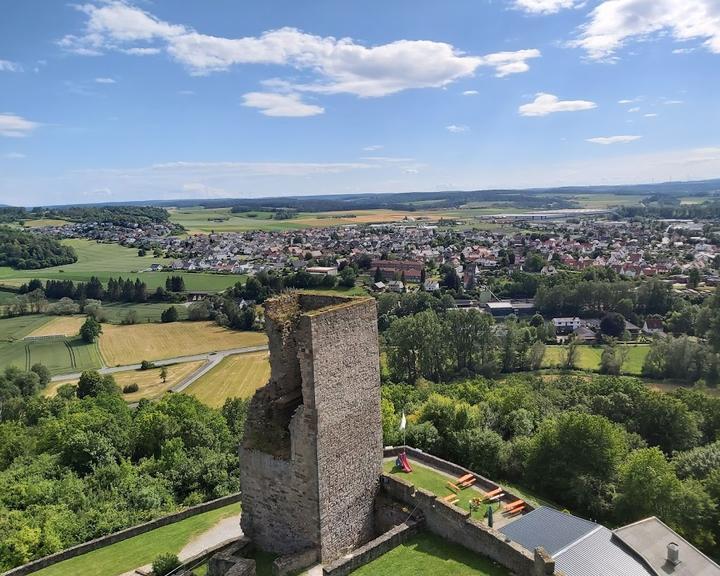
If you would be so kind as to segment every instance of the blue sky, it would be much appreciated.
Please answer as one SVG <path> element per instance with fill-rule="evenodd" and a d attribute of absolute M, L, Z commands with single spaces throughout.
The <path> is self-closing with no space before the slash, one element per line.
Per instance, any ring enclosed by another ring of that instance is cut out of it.
<path fill-rule="evenodd" d="M 43 0 L 6 0 L 0 10 L 0 203 L 31 205 L 120 200 L 462 189 L 643 182 L 720 177 L 720 0 L 413 0 L 213 2 L 174 0 L 100 1 L 76 4 Z"/>

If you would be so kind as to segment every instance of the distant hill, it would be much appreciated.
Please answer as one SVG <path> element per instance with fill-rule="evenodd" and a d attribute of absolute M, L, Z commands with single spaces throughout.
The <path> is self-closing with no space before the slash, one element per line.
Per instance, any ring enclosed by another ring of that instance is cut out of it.
<path fill-rule="evenodd" d="M 152 200 L 65 205 L 78 207 L 93 205 L 99 206 L 128 205 L 166 207 L 171 206 L 184 207 L 195 206 L 216 207 L 234 207 L 237 211 L 286 208 L 305 211 L 355 210 L 366 209 L 393 209 L 414 210 L 419 208 L 415 204 L 421 202 L 424 208 L 437 207 L 455 207 L 471 202 L 496 202 L 527 208 L 547 209 L 572 207 L 573 201 L 566 196 L 596 194 L 632 195 L 720 197 L 720 179 L 626 185 L 598 185 L 543 188 L 513 189 L 459 190 L 423 192 L 308 195 L 244 199 L 236 198 L 210 199 Z"/>

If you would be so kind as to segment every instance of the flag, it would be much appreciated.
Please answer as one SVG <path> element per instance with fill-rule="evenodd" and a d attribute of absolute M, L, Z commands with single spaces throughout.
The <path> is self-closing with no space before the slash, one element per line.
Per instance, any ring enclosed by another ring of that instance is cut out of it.
<path fill-rule="evenodd" d="M 406 426 L 406 418 L 403 410 L 400 424 L 400 430 L 405 430 Z"/>

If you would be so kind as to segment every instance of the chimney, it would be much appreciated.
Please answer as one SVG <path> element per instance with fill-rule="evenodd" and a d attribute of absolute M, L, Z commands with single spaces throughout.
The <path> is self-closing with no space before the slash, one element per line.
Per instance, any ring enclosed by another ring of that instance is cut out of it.
<path fill-rule="evenodd" d="M 670 542 L 667 546 L 667 561 L 674 566 L 676 566 L 680 563 L 679 554 L 679 548 L 678 544 L 674 542 Z"/>

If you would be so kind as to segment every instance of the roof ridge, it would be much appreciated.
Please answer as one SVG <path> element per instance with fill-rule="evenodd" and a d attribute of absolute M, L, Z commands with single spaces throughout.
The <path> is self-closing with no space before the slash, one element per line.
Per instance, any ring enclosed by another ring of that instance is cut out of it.
<path fill-rule="evenodd" d="M 592 535 L 596 533 L 605 527 L 601 525 L 597 525 L 594 529 L 577 539 L 558 551 L 553 555 L 553 559 L 557 558 L 562 554 L 581 542 Z"/>

